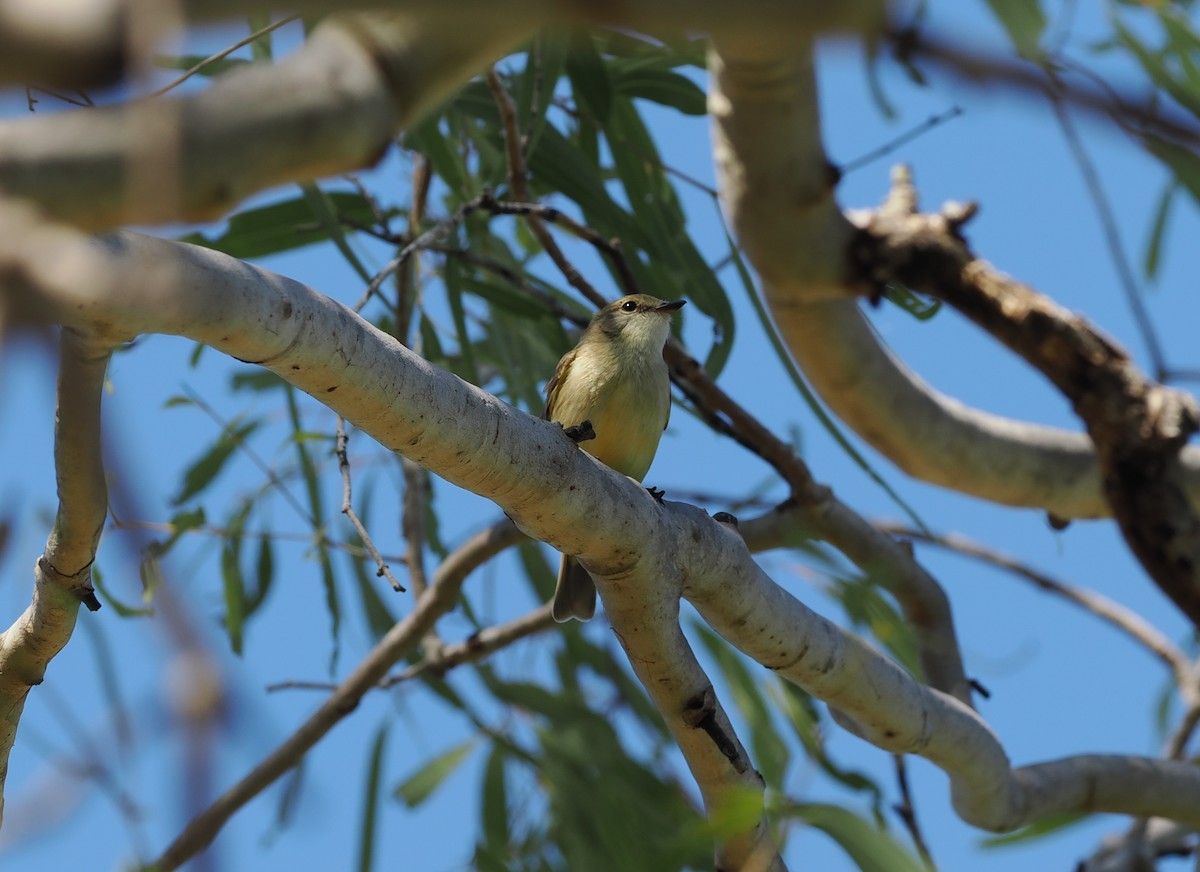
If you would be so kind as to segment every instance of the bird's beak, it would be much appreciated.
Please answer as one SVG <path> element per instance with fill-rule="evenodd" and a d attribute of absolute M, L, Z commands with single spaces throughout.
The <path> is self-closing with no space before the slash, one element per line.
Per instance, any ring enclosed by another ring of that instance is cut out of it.
<path fill-rule="evenodd" d="M 681 299 L 664 303 L 655 308 L 655 312 L 674 312 L 685 306 L 686 300 Z"/>

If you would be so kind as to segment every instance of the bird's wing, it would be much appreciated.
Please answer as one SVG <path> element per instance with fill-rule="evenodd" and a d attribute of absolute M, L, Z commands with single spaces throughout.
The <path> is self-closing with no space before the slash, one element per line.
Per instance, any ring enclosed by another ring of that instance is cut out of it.
<path fill-rule="evenodd" d="M 576 348 L 566 353 L 557 364 L 554 374 L 547 383 L 544 390 L 547 396 L 547 400 L 543 415 L 544 419 L 550 420 L 552 416 L 552 411 L 557 398 L 557 391 L 565 380 L 570 368 L 576 357 L 578 349 Z"/>
<path fill-rule="evenodd" d="M 664 417 L 663 432 L 668 428 L 672 403 L 671 392 L 671 386 L 669 376 L 665 388 L 666 399 L 665 403 L 666 413 Z"/>

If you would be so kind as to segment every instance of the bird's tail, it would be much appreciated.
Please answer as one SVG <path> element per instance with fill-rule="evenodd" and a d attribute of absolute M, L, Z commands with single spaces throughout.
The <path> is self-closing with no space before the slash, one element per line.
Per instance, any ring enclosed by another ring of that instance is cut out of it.
<path fill-rule="evenodd" d="M 575 618 L 581 621 L 588 621 L 594 616 L 597 596 L 593 580 L 584 568 L 573 558 L 564 555 L 561 560 L 555 593 L 552 605 L 552 617 L 559 623 Z"/>

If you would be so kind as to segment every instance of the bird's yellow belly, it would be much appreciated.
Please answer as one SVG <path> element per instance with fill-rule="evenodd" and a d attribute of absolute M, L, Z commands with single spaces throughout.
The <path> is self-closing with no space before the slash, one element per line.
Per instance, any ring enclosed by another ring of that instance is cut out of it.
<path fill-rule="evenodd" d="M 643 381 L 641 390 L 634 390 L 630 381 L 622 380 L 615 384 L 609 384 L 591 396 L 587 408 L 557 409 L 554 418 L 565 426 L 573 426 L 590 419 L 596 434 L 596 439 L 580 442 L 581 448 L 615 470 L 641 481 L 646 474 L 654 458 L 667 416 L 667 410 L 662 400 L 669 398 L 666 385 L 647 392 L 647 382 Z"/>

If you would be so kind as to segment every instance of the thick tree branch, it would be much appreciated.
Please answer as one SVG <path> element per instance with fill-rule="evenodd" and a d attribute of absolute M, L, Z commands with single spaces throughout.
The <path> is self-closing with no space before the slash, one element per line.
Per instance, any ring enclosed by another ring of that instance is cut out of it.
<path fill-rule="evenodd" d="M 62 330 L 55 433 L 55 459 L 59 501 L 58 513 L 44 552 L 34 567 L 35 586 L 31 605 L 0 637 L 0 821 L 3 816 L 3 792 L 11 749 L 30 688 L 40 684 L 50 662 L 70 640 L 81 602 L 93 610 L 100 608 L 91 585 L 91 567 L 107 513 L 107 496 L 101 454 L 100 402 L 109 352 L 71 329 Z"/>
<path fill-rule="evenodd" d="M 1102 472 L 1103 491 L 1128 545 L 1158 585 L 1193 622 L 1200 626 L 1200 520 L 1186 490 L 1180 454 L 1185 443 L 1200 427 L 1200 407 L 1191 395 L 1162 386 L 1144 377 L 1123 350 L 1081 318 L 1061 308 L 1032 289 L 1004 275 L 971 253 L 959 232 L 974 210 L 950 204 L 939 214 L 919 214 L 910 175 L 903 166 L 894 173 L 892 191 L 882 208 L 857 216 L 862 233 L 853 250 L 864 290 L 893 280 L 951 304 L 1043 373 L 1070 401 L 1096 447 Z"/>
<path fill-rule="evenodd" d="M 219 218 L 245 197 L 276 184 L 339 173 L 371 165 L 381 157 L 397 132 L 443 99 L 455 87 L 538 25 L 538 19 L 521 19 L 493 6 L 467 29 L 440 15 L 421 17 L 399 14 L 335 17 L 322 24 L 300 50 L 277 65 L 254 65 L 230 71 L 200 94 L 0 122 L 0 190 L 33 200 L 50 214 L 88 229 L 109 229 L 121 225 Z"/>
<path fill-rule="evenodd" d="M 723 207 L 763 282 L 764 297 L 792 355 L 825 403 L 862 437 L 912 476 L 1006 505 L 1037 507 L 1064 518 L 1108 516 L 1095 454 L 1086 435 L 999 417 L 971 408 L 932 389 L 881 345 L 853 301 L 847 252 L 855 228 L 839 211 L 833 195 L 837 176 L 824 153 L 811 59 L 805 52 L 767 41 L 751 44 L 719 38 L 710 52 L 710 111 L 713 117 L 714 150 Z M 1180 455 L 1186 486 L 1193 501 L 1200 505 L 1200 448 L 1191 447 Z"/>
<path fill-rule="evenodd" d="M 1085 755 L 1013 769 L 995 735 L 971 709 L 949 696 L 916 682 L 908 673 L 858 639 L 820 617 L 771 582 L 755 565 L 746 567 L 736 549 L 716 547 L 697 522 L 689 555 L 692 572 L 685 580 L 685 595 L 710 625 L 748 655 L 836 709 L 859 736 L 888 751 L 924 756 L 949 774 L 954 808 L 966 822 L 990 831 L 1007 831 L 1042 817 L 1069 812 L 1116 810 L 1141 816 L 1157 815 L 1200 824 L 1200 772 L 1185 762 L 1112 755 Z"/>

